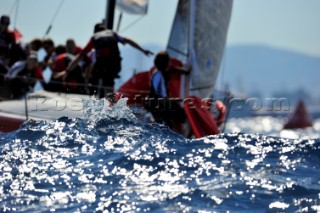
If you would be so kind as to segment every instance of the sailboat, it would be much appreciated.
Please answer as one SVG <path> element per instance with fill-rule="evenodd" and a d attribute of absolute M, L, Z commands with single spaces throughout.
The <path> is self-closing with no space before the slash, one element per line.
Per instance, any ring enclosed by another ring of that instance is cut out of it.
<path fill-rule="evenodd" d="M 172 58 L 172 63 L 178 63 L 192 66 L 192 71 L 189 76 L 177 75 L 172 77 L 170 90 L 173 97 L 181 98 L 192 97 L 193 104 L 202 104 L 203 98 L 209 98 L 213 91 L 221 62 L 226 41 L 226 37 L 231 14 L 232 4 L 232 0 L 179 0 L 167 48 L 167 50 Z M 27 119 L 56 119 L 63 116 L 74 117 L 82 117 L 82 105 L 81 100 L 88 99 L 88 96 L 67 94 L 63 94 L 41 91 L 31 95 L 25 100 L 29 101 L 19 100 L 5 101 L 0 103 L 0 120 L 1 132 L 7 132 L 16 129 Z M 148 94 L 149 88 L 150 71 L 135 74 L 131 79 L 121 86 L 117 92 L 123 96 L 129 98 L 128 104 L 134 103 L 134 97 L 141 95 L 141 99 Z M 199 110 L 195 115 L 191 110 L 188 114 L 191 126 L 195 127 L 194 132 L 202 132 L 199 130 L 208 128 L 210 132 L 200 133 L 196 136 L 200 138 L 204 134 L 214 134 L 218 131 L 211 132 L 212 126 L 216 125 L 216 121 L 212 117 L 208 117 L 211 112 Z M 116 0 L 109 0 L 107 6 L 107 13 L 106 22 L 109 28 L 113 28 L 113 19 Z M 200 123 L 193 117 L 209 118 Z M 191 103 L 185 103 L 187 111 Z M 132 0 L 133 3 L 139 0 Z"/>
<path fill-rule="evenodd" d="M 168 89 L 171 98 L 178 98 L 188 101 L 183 101 L 184 108 L 189 122 L 196 137 L 202 137 L 211 134 L 215 134 L 219 133 L 218 127 L 217 123 L 221 123 L 221 119 L 225 113 L 225 109 L 220 101 L 215 103 L 220 113 L 218 118 L 214 118 L 211 114 L 209 110 L 204 110 L 206 103 L 213 93 L 221 62 L 224 50 L 232 6 L 232 0 L 180 0 L 176 12 L 168 44 L 166 49 L 171 58 L 171 65 L 185 65 L 193 67 L 190 75 L 173 74 L 169 82 Z M 139 73 L 131 78 L 123 85 L 119 88 L 118 92 L 124 96 L 129 98 L 129 103 L 136 105 L 137 103 L 142 101 L 147 98 L 149 90 L 149 84 L 150 78 L 155 68 L 154 67 L 149 71 Z"/>
<path fill-rule="evenodd" d="M 283 129 L 302 129 L 306 128 L 311 127 L 313 126 L 311 118 L 303 100 L 299 100 L 296 107 L 294 111 L 290 116 L 286 123 L 284 124 Z"/>

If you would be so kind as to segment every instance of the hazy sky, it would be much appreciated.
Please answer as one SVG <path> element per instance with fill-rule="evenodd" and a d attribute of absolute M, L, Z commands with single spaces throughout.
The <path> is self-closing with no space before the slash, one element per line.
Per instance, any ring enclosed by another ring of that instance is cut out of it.
<path fill-rule="evenodd" d="M 263 44 L 313 55 L 320 56 L 320 0 L 234 0 L 234 4 L 231 24 L 229 29 L 228 44 Z"/>
<path fill-rule="evenodd" d="M 234 0 L 233 12 L 228 35 L 228 45 L 243 44 L 261 44 L 291 50 L 316 56 L 320 56 L 320 0 Z M 67 38 L 73 38 L 81 45 L 85 45 L 92 33 L 94 24 L 102 20 L 105 15 L 106 0 L 62 0 L 64 1 L 58 14 L 53 23 L 53 27 L 49 35 L 58 44 L 64 43 Z M 0 14 L 10 14 L 12 18 L 11 29 L 15 24 L 24 36 L 24 40 L 29 40 L 35 37 L 43 37 L 48 27 L 52 20 L 61 0 L 0 0 Z M 165 49 L 171 27 L 174 14 L 177 3 L 177 0 L 150 0 L 148 15 L 141 19 L 138 23 L 127 30 L 121 32 L 122 35 L 130 37 L 143 45 L 154 43 L 162 45 Z M 123 18 L 122 29 L 126 28 L 131 23 L 140 17 L 126 14 Z M 14 6 L 15 1 L 19 2 L 19 7 L 17 15 L 17 19 L 15 19 L 16 13 Z"/>

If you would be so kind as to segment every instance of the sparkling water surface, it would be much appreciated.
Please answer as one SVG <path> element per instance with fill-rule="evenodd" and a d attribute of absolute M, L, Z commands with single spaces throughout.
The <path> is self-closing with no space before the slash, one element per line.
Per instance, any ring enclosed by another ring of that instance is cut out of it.
<path fill-rule="evenodd" d="M 224 212 L 320 212 L 320 139 L 291 139 L 263 134 L 228 133 L 192 140 L 183 138 L 162 125 L 144 123 L 137 120 L 123 99 L 112 108 L 108 107 L 108 102 L 101 100 L 90 100 L 86 102 L 84 118 L 72 119 L 64 117 L 54 121 L 26 121 L 18 131 L 0 135 L 0 211 L 33 212 L 46 212 L 50 211 L 69 212 Z"/>

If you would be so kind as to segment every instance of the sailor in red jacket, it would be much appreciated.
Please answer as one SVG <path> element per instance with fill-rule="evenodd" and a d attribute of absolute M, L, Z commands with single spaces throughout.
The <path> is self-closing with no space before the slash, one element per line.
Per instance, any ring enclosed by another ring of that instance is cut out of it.
<path fill-rule="evenodd" d="M 83 49 L 81 47 L 77 46 L 74 40 L 75 39 L 67 39 L 66 44 L 66 52 L 73 55 L 76 55 L 81 53 Z"/>
<path fill-rule="evenodd" d="M 85 86 L 85 81 L 83 75 L 83 73 L 86 67 L 91 63 L 90 59 L 86 57 L 84 60 L 79 63 L 78 64 L 67 77 L 66 79 L 62 79 L 62 78 L 63 77 L 59 76 L 59 73 L 65 70 L 69 64 L 75 57 L 75 56 L 69 53 L 62 53 L 57 55 L 55 59 L 51 64 L 50 62 L 50 67 L 53 72 L 52 76 L 51 81 L 45 88 L 47 90 L 59 92 L 75 93 L 82 94 L 86 94 L 87 90 Z"/>

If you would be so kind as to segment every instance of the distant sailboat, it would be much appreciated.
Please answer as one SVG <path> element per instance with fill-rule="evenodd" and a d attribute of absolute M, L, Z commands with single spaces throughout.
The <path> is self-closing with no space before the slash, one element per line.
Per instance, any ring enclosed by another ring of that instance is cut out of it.
<path fill-rule="evenodd" d="M 299 101 L 292 115 L 290 116 L 288 121 L 284 124 L 283 129 L 301 129 L 313 126 L 312 121 L 306 107 L 304 102 L 302 101 L 304 100 L 299 100 Z"/>

